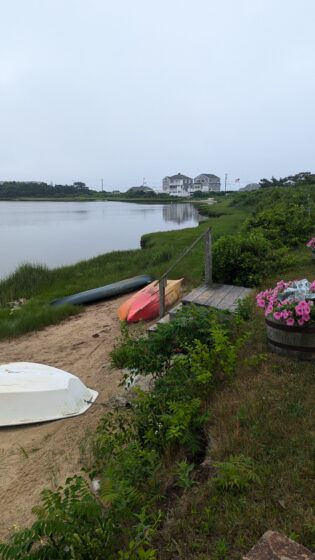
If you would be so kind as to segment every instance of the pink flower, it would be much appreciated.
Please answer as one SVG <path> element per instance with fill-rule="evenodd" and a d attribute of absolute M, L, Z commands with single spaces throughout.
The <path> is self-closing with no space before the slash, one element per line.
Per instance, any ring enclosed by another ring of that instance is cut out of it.
<path fill-rule="evenodd" d="M 278 311 L 274 313 L 273 316 L 275 320 L 280 320 L 282 317 L 282 313 Z"/>
<path fill-rule="evenodd" d="M 286 320 L 287 319 L 289 318 L 289 314 L 288 310 L 284 310 L 282 313 L 282 318 Z"/>
<path fill-rule="evenodd" d="M 304 322 L 303 318 L 301 318 L 298 320 L 298 324 L 301 326 L 305 325 L 304 324 Z"/>
<path fill-rule="evenodd" d="M 257 303 L 258 307 L 263 308 L 265 308 L 265 301 L 262 299 L 257 299 Z"/>
<path fill-rule="evenodd" d="M 289 326 L 293 326 L 294 324 L 294 320 L 293 318 L 289 318 L 288 320 L 287 318 L 286 324 Z"/>

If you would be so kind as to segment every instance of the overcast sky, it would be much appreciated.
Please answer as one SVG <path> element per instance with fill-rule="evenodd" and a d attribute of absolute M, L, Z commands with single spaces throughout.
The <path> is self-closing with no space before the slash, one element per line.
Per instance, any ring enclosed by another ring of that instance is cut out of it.
<path fill-rule="evenodd" d="M 239 188 L 234 179 L 241 178 L 241 185 L 273 175 L 283 176 L 301 171 L 315 171 L 314 151 L 315 117 L 315 0 L 305 0 L 91 0 L 0 0 L 0 180 L 42 180 L 55 183 L 70 183 L 79 180 L 99 189 L 103 177 L 105 189 L 122 188 L 141 184 L 144 176 L 149 185 L 159 188 L 163 176 L 181 172 L 193 177 L 202 172 L 218 174 L 223 181 L 227 172 L 229 184 Z"/>

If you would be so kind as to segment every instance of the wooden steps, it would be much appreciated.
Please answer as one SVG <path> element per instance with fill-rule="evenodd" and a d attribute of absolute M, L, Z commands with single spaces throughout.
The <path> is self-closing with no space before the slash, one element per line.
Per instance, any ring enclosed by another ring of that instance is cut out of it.
<path fill-rule="evenodd" d="M 243 299 L 249 295 L 252 291 L 251 289 L 238 286 L 218 284 L 213 284 L 210 286 L 204 285 L 194 289 L 188 294 L 182 298 L 182 303 L 185 305 L 191 304 L 214 308 L 216 309 L 228 311 L 233 313 L 236 310 L 238 301 Z"/>

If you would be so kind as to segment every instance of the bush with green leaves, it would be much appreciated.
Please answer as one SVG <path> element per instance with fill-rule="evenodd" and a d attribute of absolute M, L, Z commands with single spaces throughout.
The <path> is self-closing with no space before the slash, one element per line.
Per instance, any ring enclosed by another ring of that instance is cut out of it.
<path fill-rule="evenodd" d="M 98 426 L 95 444 L 95 465 L 89 477 L 99 476 L 100 482 L 99 494 L 95 496 L 84 479 L 80 477 L 69 479 L 64 487 L 55 492 L 45 490 L 42 494 L 42 505 L 34 509 L 37 519 L 30 529 L 16 532 L 7 544 L 0 544 L 0 559 L 5 560 L 50 560 L 58 558 L 68 560 L 99 560 L 103 559 L 140 560 L 156 560 L 156 552 L 152 544 L 152 540 L 162 521 L 160 507 L 163 497 L 163 470 L 170 461 L 177 461 L 178 469 L 174 476 L 174 485 L 183 489 L 191 487 L 192 463 L 197 464 L 206 443 L 204 428 L 209 417 L 207 405 L 214 388 L 233 375 L 242 338 L 234 342 L 232 332 L 234 328 L 229 329 L 207 310 L 188 309 L 175 322 L 174 331 L 168 330 L 172 343 L 166 344 L 164 326 L 160 325 L 152 337 L 138 339 L 142 352 L 146 342 L 150 348 L 146 371 L 137 352 L 137 339 L 123 339 L 124 354 L 115 351 L 124 366 L 130 364 L 130 348 L 133 366 L 146 373 L 157 372 L 153 390 L 148 393 L 138 390 L 138 394 L 128 407 L 118 408 L 107 413 Z M 157 347 L 161 355 L 159 368 L 152 368 L 152 355 Z"/>
<path fill-rule="evenodd" d="M 300 204 L 296 204 L 288 202 L 279 203 L 271 207 L 265 209 L 255 214 L 245 222 L 243 230 L 250 233 L 254 230 L 259 230 L 263 234 L 265 238 L 272 242 L 274 246 L 280 247 L 282 246 L 291 247 L 296 246 L 300 243 L 306 241 L 309 234 L 313 229 L 313 221 L 311 217 L 307 212 L 306 208 Z"/>
<path fill-rule="evenodd" d="M 233 284 L 245 286 L 254 286 L 260 283 L 263 278 L 279 269 L 283 270 L 292 264 L 292 259 L 285 248 L 275 250 L 269 240 L 265 237 L 261 231 L 257 230 L 246 234 L 232 235 L 222 237 L 213 245 L 213 268 L 215 281 L 229 284 Z"/>
<path fill-rule="evenodd" d="M 111 354 L 112 361 L 114 366 L 120 368 L 128 368 L 142 374 L 152 374 L 156 376 L 162 375 L 169 366 L 172 358 L 174 354 L 182 352 L 185 347 L 190 344 L 196 339 L 209 345 L 211 337 L 210 328 L 213 320 L 213 316 L 206 307 L 184 306 L 169 323 L 159 324 L 156 330 L 148 337 L 137 338 L 132 336 L 126 327 L 122 327 L 122 334 L 121 338 Z"/>

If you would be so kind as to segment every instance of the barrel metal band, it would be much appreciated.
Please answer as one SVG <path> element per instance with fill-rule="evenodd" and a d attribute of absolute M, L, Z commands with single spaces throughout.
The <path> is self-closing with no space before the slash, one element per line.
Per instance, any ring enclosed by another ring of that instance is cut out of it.
<path fill-rule="evenodd" d="M 284 344 L 273 340 L 268 337 L 267 338 L 268 342 L 272 345 L 281 348 L 286 349 L 292 351 L 307 352 L 311 352 L 315 353 L 315 345 L 314 347 L 294 346 L 288 344 Z"/>

